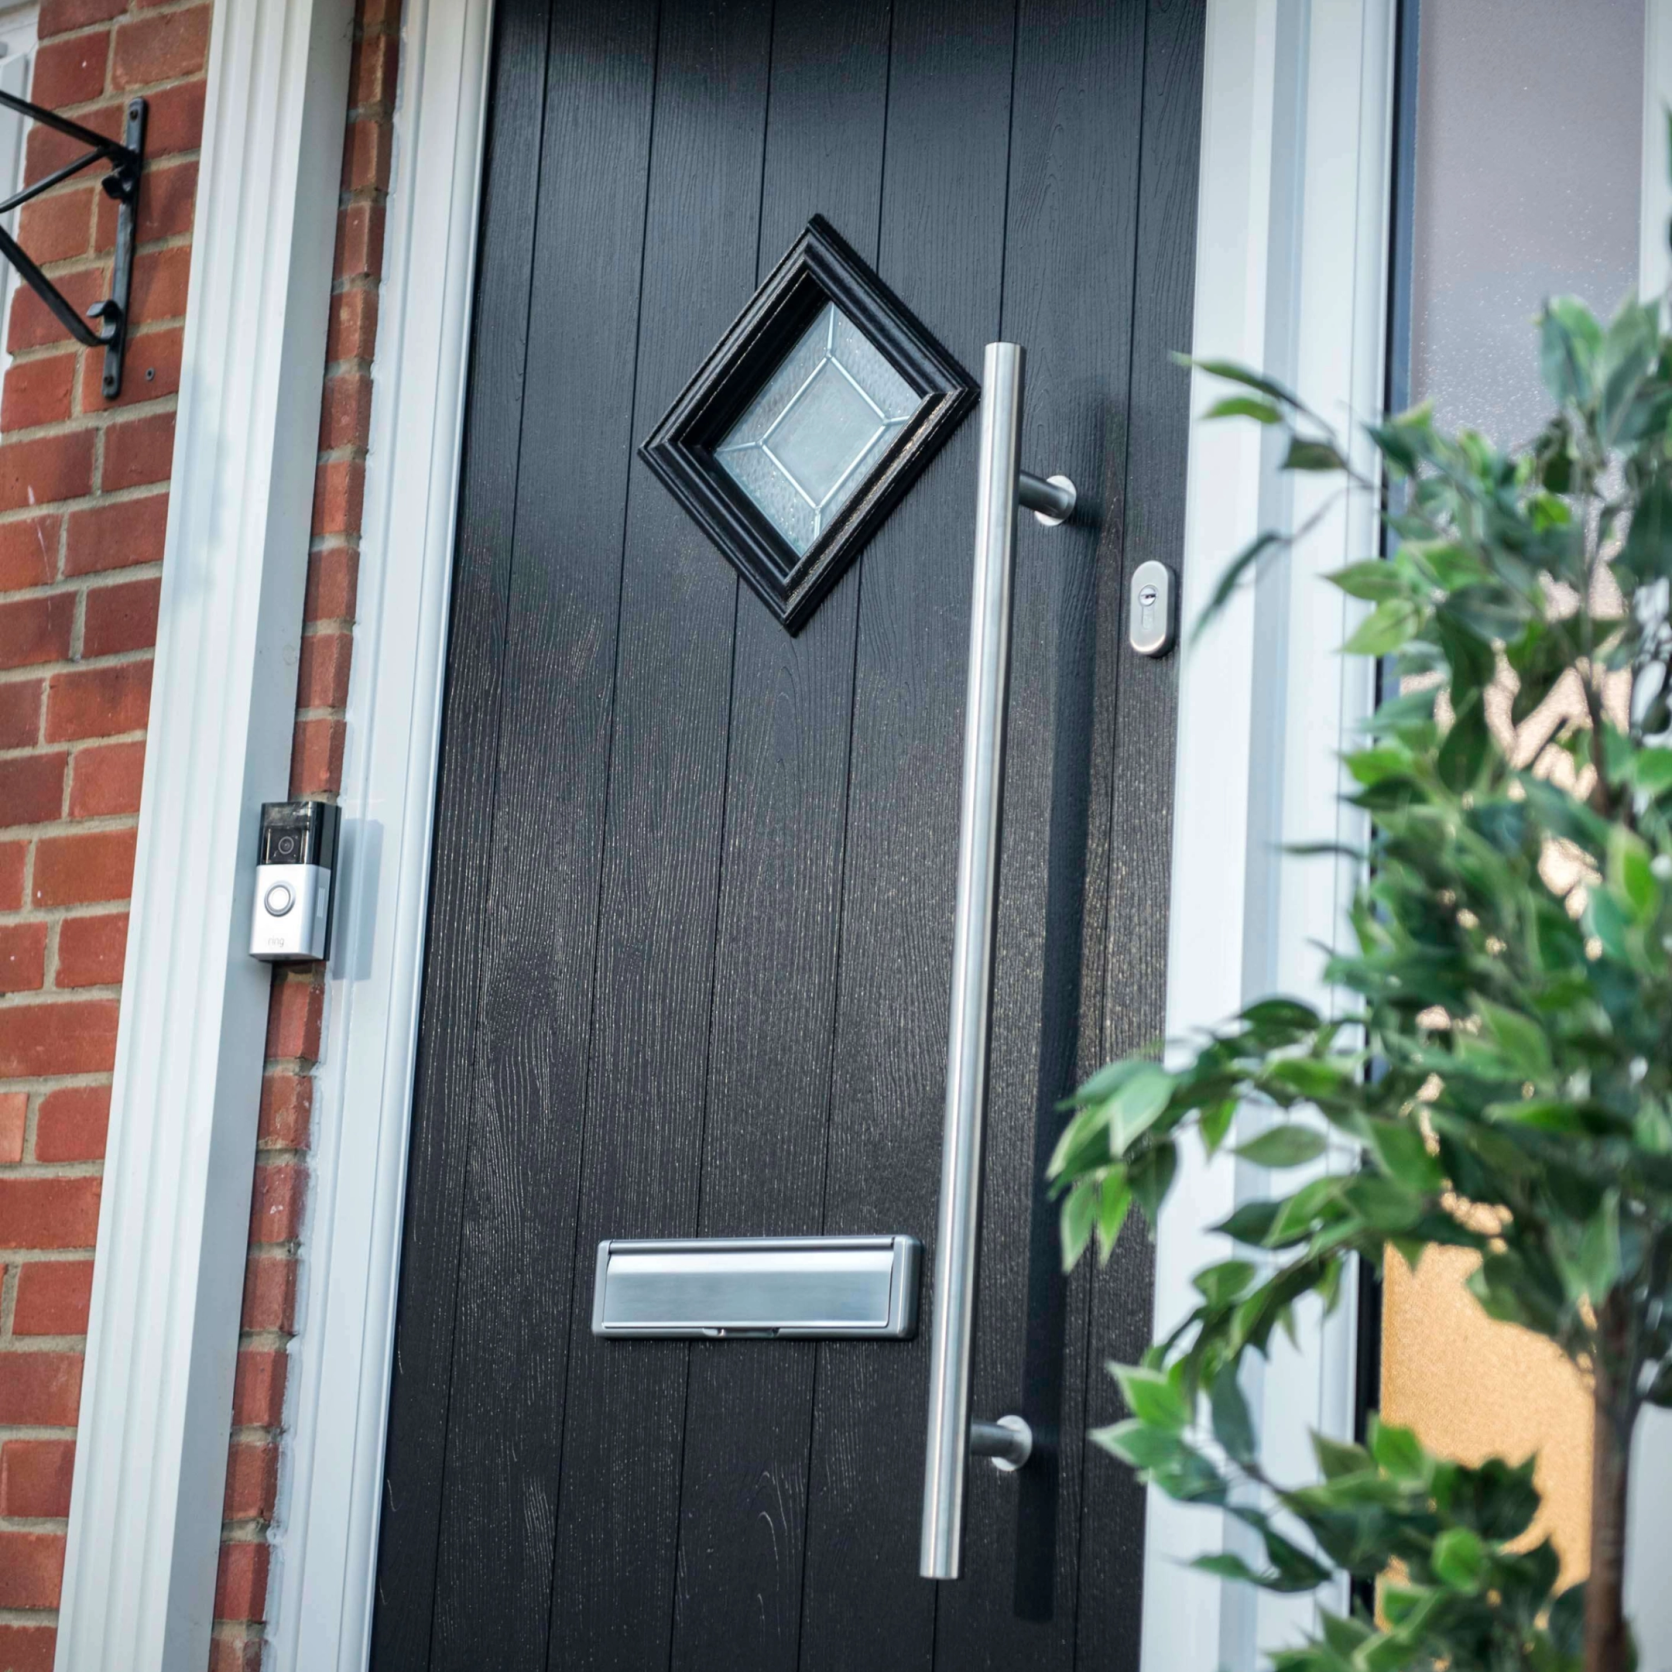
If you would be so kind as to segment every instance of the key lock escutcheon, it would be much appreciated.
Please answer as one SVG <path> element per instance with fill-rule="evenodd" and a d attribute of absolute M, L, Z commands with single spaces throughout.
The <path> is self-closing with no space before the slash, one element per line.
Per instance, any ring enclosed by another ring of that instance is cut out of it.
<path fill-rule="evenodd" d="M 1028 508 L 1046 525 L 1064 524 L 1075 512 L 1076 488 L 1064 475 L 1042 479 L 1020 469 L 1019 446 L 1023 403 L 1024 351 L 1018 344 L 989 343 L 983 366 L 970 640 L 943 1153 L 936 1253 L 920 1570 L 927 1579 L 956 1579 L 960 1569 L 967 1470 L 970 1456 L 985 1456 L 1003 1470 L 1024 1467 L 1034 1449 L 1031 1430 L 1020 1415 L 972 1422 L 970 1400 L 982 1164 L 990 1030 L 1005 724 L 1008 690 L 1017 511 Z"/>

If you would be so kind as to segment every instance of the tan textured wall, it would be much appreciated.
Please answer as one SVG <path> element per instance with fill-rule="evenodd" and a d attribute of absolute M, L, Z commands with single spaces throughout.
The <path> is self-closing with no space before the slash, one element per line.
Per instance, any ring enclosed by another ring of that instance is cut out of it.
<path fill-rule="evenodd" d="M 1463 1286 L 1475 1258 L 1465 1250 L 1430 1249 L 1415 1275 L 1391 1250 L 1386 1262 L 1382 1403 L 1383 1420 L 1414 1428 L 1431 1451 L 1472 1464 L 1494 1454 L 1516 1461 L 1538 1452 L 1537 1483 L 1546 1503 L 1535 1531 L 1550 1533 L 1562 1557 L 1564 1583 L 1583 1577 L 1588 1569 L 1591 1449 L 1589 1397 L 1578 1373 L 1549 1343 L 1523 1330 L 1489 1320 Z"/>

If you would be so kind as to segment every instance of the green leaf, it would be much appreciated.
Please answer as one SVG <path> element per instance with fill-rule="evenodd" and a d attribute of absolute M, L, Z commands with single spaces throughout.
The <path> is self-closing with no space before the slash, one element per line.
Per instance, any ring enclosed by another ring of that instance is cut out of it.
<path fill-rule="evenodd" d="M 1349 1476 L 1373 1473 L 1375 1468 L 1374 1460 L 1364 1448 L 1336 1441 L 1318 1432 L 1313 1432 L 1311 1438 L 1314 1454 L 1327 1481 Z"/>
<path fill-rule="evenodd" d="M 1372 560 L 1355 563 L 1323 576 L 1349 596 L 1366 601 L 1377 602 L 1406 595 L 1411 585 L 1396 565 L 1385 560 Z"/>
<path fill-rule="evenodd" d="M 1380 657 L 1393 653 L 1407 643 L 1419 631 L 1422 620 L 1422 612 L 1419 606 L 1408 598 L 1398 597 L 1382 602 L 1363 620 L 1342 647 L 1344 654 Z"/>
<path fill-rule="evenodd" d="M 1450 1527 L 1441 1532 L 1434 1542 L 1430 1560 L 1435 1573 L 1450 1589 L 1471 1594 L 1479 1589 L 1486 1574 L 1487 1563 L 1485 1547 L 1477 1534 L 1465 1527 Z"/>
<path fill-rule="evenodd" d="M 1238 1107 L 1237 1099 L 1232 1098 L 1208 1105 L 1201 1110 L 1199 1117 L 1199 1127 L 1207 1154 L 1210 1159 L 1216 1154 L 1231 1126 Z"/>
<path fill-rule="evenodd" d="M 1189 1425 L 1192 1413 L 1189 1403 L 1178 1384 L 1168 1374 L 1139 1366 L 1111 1366 L 1132 1415 L 1147 1426 L 1180 1435 Z"/>
<path fill-rule="evenodd" d="M 1214 1378 L 1209 1391 L 1211 1419 L 1215 1436 L 1231 1458 L 1243 1465 L 1253 1461 L 1258 1450 L 1251 1413 L 1238 1381 L 1238 1364 L 1233 1360 L 1225 1365 Z"/>
<path fill-rule="evenodd" d="M 1170 1141 L 1162 1141 L 1153 1145 L 1133 1160 L 1128 1169 L 1128 1176 L 1133 1195 L 1153 1225 L 1175 1175 L 1177 1164 L 1176 1146 Z"/>
<path fill-rule="evenodd" d="M 1273 1168 L 1286 1168 L 1305 1164 L 1322 1155 L 1327 1147 L 1327 1136 L 1313 1128 L 1294 1124 L 1285 1124 L 1274 1127 L 1234 1150 L 1235 1154 L 1258 1165 Z"/>
<path fill-rule="evenodd" d="M 1085 1178 L 1077 1183 L 1063 1204 L 1060 1226 L 1063 1271 L 1071 1271 L 1079 1261 L 1089 1243 L 1098 1219 L 1101 1203 L 1101 1188 L 1094 1178 Z"/>
<path fill-rule="evenodd" d="M 1167 1107 L 1175 1083 L 1173 1075 L 1153 1064 L 1141 1062 L 1107 1101 L 1111 1149 L 1117 1155 L 1124 1155 L 1130 1147 L 1156 1120 Z"/>
<path fill-rule="evenodd" d="M 1338 472 L 1347 470 L 1346 462 L 1330 442 L 1294 436 L 1279 468 L 1290 471 L 1323 472 Z"/>
<path fill-rule="evenodd" d="M 1295 396 L 1282 385 L 1264 375 L 1236 362 L 1222 359 L 1197 359 L 1187 355 L 1175 353 L 1173 357 L 1175 363 L 1185 367 L 1197 369 L 1207 374 L 1257 390 L 1283 405 L 1299 409 L 1301 404 Z"/>
<path fill-rule="evenodd" d="M 1231 417 L 1247 417 L 1265 425 L 1277 425 L 1283 421 L 1282 414 L 1278 407 L 1269 400 L 1248 396 L 1233 396 L 1223 398 L 1212 405 L 1201 415 L 1203 419 L 1210 420 Z"/>
<path fill-rule="evenodd" d="M 1636 922 L 1643 925 L 1653 924 L 1659 913 L 1661 897 L 1660 886 L 1652 871 L 1650 851 L 1642 839 L 1624 827 L 1616 825 L 1611 832 L 1608 855 L 1608 880 L 1611 888 L 1618 892 L 1628 906 Z"/>
<path fill-rule="evenodd" d="M 1132 1202 L 1132 1193 L 1126 1181 L 1123 1169 L 1111 1169 L 1102 1184 L 1097 1224 L 1097 1234 L 1100 1263 L 1106 1265 L 1113 1252 Z"/>
<path fill-rule="evenodd" d="M 1632 781 L 1635 787 L 1651 797 L 1657 797 L 1672 787 L 1672 749 L 1660 747 L 1645 747 L 1638 750 L 1632 765 Z"/>
<path fill-rule="evenodd" d="M 1232 1259 L 1209 1266 L 1196 1273 L 1192 1280 L 1193 1285 L 1211 1306 L 1222 1306 L 1240 1297 L 1256 1279 L 1260 1270 L 1252 1261 Z"/>
<path fill-rule="evenodd" d="M 1550 1044 L 1543 1027 L 1522 1013 L 1482 997 L 1476 997 L 1474 1009 L 1481 1022 L 1483 1034 L 1493 1042 L 1510 1061 L 1521 1078 L 1537 1082 L 1550 1080 L 1554 1073 Z"/>
<path fill-rule="evenodd" d="M 1383 1423 L 1372 1416 L 1370 1430 L 1370 1450 L 1379 1467 L 1396 1478 L 1424 1482 L 1428 1479 L 1430 1468 L 1429 1458 L 1412 1430 Z"/>
<path fill-rule="evenodd" d="M 1412 1190 L 1425 1195 L 1436 1193 L 1443 1188 L 1445 1181 L 1444 1171 L 1436 1157 L 1430 1152 L 1421 1131 L 1413 1124 L 1376 1120 L 1366 1126 L 1367 1135 L 1382 1169 L 1391 1177 Z"/>
<path fill-rule="evenodd" d="M 1574 403 L 1583 405 L 1592 398 L 1595 361 L 1602 342 L 1602 330 L 1585 304 L 1567 296 L 1550 299 L 1541 317 L 1541 369 L 1547 390 L 1559 404 Z"/>

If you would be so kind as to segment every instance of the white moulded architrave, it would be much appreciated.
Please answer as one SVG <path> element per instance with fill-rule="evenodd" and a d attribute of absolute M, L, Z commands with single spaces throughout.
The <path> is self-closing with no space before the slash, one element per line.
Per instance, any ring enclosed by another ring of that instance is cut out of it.
<path fill-rule="evenodd" d="M 1338 655 L 1356 609 L 1320 575 L 1379 549 L 1375 507 L 1365 495 L 1339 506 L 1285 555 L 1272 559 L 1197 641 L 1191 636 L 1225 564 L 1264 529 L 1299 527 L 1320 505 L 1323 486 L 1278 475 L 1270 438 L 1248 423 L 1196 424 L 1188 468 L 1167 1010 L 1168 1038 L 1183 1041 L 1273 992 L 1328 1006 L 1316 945 L 1340 942 L 1355 878 L 1350 864 L 1285 857 L 1287 842 L 1355 841 L 1361 832 L 1340 802 L 1340 752 L 1374 700 L 1371 671 Z M 1196 357 L 1233 359 L 1276 375 L 1352 440 L 1356 464 L 1373 471 L 1375 462 L 1353 425 L 1379 412 L 1384 389 L 1395 5 L 1385 0 L 1209 0 L 1193 336 Z M 1221 1583 L 1185 1565 L 1195 1555 L 1242 1546 L 1220 1513 L 1179 1506 L 1152 1489 L 1148 1509 L 1142 1665 L 1146 1672 L 1251 1671 L 1261 1650 L 1291 1641 L 1316 1607 Z M 1280 1477 L 1305 1478 L 1312 1472 L 1307 1430 L 1351 1434 L 1357 1321 L 1351 1293 L 1331 1320 L 1302 1312 L 1298 1347 L 1279 1346 L 1246 1382 L 1266 1457 Z M 1194 1305 L 1190 1274 L 1229 1251 L 1208 1229 L 1242 1201 L 1271 1193 L 1262 1171 L 1223 1157 L 1211 1167 L 1190 1141 L 1157 1235 L 1156 1328 L 1168 1329 Z M 1199 413 L 1228 386 L 1196 373 L 1192 408 Z M 1346 1152 L 1325 1156 L 1320 1168 L 1352 1165 Z"/>
<path fill-rule="evenodd" d="M 270 978 L 248 954 L 259 806 L 284 795 L 288 781 L 353 22 L 352 0 L 217 0 L 212 15 L 205 113 L 146 760 L 55 1662 L 57 1672 L 169 1672 L 208 1664 Z"/>
<path fill-rule="evenodd" d="M 300 1302 L 301 1332 L 291 1351 L 286 1450 L 269 1606 L 269 1665 L 281 1672 L 360 1672 L 368 1659 L 422 965 L 487 96 L 492 0 L 405 0 L 388 213 L 343 783 L 338 915 L 328 1000 L 330 1044 L 316 1080 L 313 1161 Z"/>

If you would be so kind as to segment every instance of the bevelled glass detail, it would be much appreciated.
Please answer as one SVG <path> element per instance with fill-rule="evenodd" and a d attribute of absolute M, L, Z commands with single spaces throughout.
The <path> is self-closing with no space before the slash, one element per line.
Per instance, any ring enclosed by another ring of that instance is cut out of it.
<path fill-rule="evenodd" d="M 718 461 L 798 555 L 804 554 L 867 478 L 892 440 L 918 409 L 920 397 L 834 303 L 827 303 L 714 451 Z"/>

